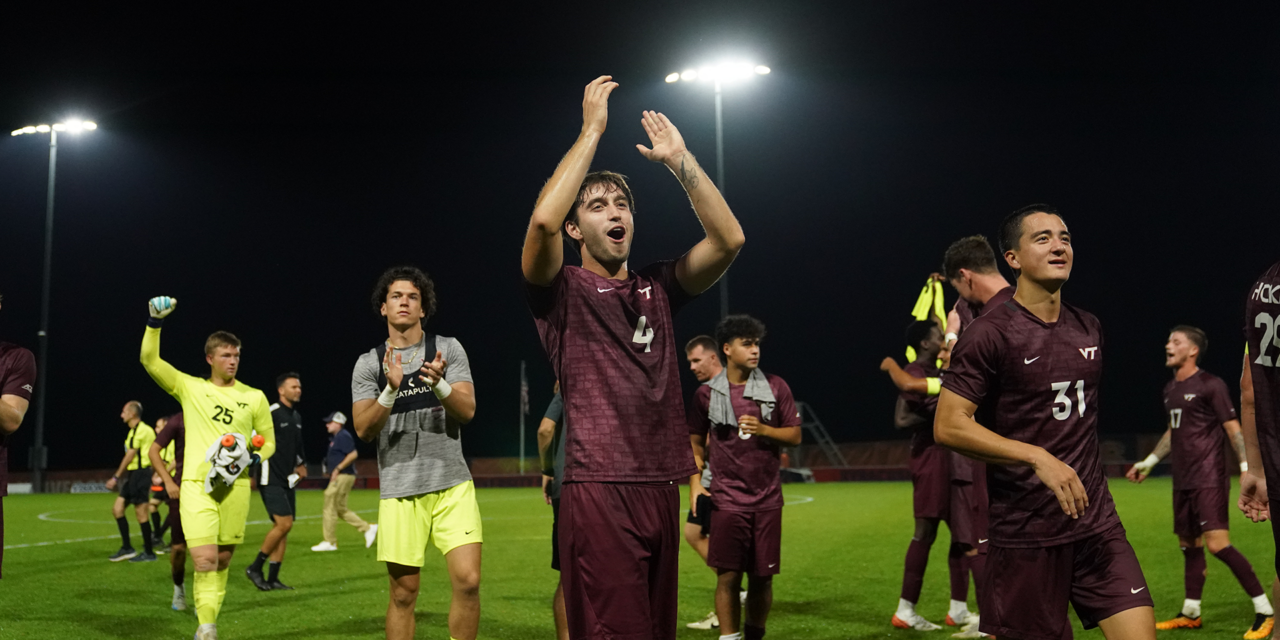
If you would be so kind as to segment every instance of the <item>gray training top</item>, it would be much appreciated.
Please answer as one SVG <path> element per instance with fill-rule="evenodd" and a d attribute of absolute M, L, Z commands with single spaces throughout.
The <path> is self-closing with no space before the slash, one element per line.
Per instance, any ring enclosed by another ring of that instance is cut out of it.
<path fill-rule="evenodd" d="M 434 336 L 434 348 L 422 350 L 423 343 L 394 351 L 406 360 L 402 366 L 405 376 L 397 395 L 396 403 L 378 439 L 378 459 L 381 499 L 408 497 L 444 490 L 472 479 L 461 449 L 461 425 L 447 414 L 430 389 L 417 376 L 424 362 L 431 361 L 438 349 L 447 364 L 444 378 L 447 383 L 473 382 L 466 352 L 456 338 Z M 358 358 L 352 374 L 352 402 L 377 398 L 381 394 L 382 360 L 376 347 Z"/>

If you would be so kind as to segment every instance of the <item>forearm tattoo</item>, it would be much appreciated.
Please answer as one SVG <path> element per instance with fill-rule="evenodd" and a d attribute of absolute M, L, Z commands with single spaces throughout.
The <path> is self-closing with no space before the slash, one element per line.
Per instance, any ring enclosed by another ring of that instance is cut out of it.
<path fill-rule="evenodd" d="M 678 172 L 678 178 L 687 190 L 691 191 L 697 188 L 700 183 L 700 179 L 697 162 L 690 153 L 686 152 L 681 156 L 680 165 Z"/>
<path fill-rule="evenodd" d="M 1238 461 L 1243 462 L 1247 461 L 1247 456 L 1246 451 L 1245 440 L 1242 432 L 1238 430 L 1230 435 L 1230 438 L 1238 459 Z"/>
<path fill-rule="evenodd" d="M 1167 430 L 1158 443 L 1153 452 L 1154 455 L 1161 459 L 1165 458 L 1171 452 L 1171 431 Z"/>

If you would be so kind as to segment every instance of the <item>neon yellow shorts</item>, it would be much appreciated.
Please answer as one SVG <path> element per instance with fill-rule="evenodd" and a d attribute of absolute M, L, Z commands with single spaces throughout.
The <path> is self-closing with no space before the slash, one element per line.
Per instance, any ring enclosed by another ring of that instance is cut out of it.
<path fill-rule="evenodd" d="M 248 479 L 242 477 L 231 487 L 220 486 L 211 494 L 205 492 L 203 480 L 188 480 L 184 478 L 181 485 L 180 502 L 180 513 L 188 547 L 193 548 L 210 544 L 227 545 L 238 545 L 244 541 L 245 527 L 249 509 L 251 489 Z"/>
<path fill-rule="evenodd" d="M 403 498 L 383 499 L 379 501 L 378 542 L 377 561 L 391 562 L 402 565 L 420 567 L 425 564 L 425 548 L 432 543 L 443 555 L 462 545 L 482 542 L 481 518 L 475 496 L 474 483 L 470 480 L 447 489 Z"/>

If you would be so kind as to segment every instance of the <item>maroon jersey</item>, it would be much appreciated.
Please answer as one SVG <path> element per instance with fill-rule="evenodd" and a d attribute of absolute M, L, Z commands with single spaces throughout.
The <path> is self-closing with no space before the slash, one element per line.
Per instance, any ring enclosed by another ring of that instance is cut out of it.
<path fill-rule="evenodd" d="M 566 443 L 564 481 L 643 482 L 682 480 L 697 472 L 690 445 L 679 378 L 679 363 L 673 336 L 672 315 L 693 298 L 677 282 L 674 261 L 663 261 L 629 273 L 626 280 L 608 279 L 576 266 L 564 266 L 548 287 L 527 284 L 529 302 L 542 342 L 561 385 L 565 406 Z"/>
<path fill-rule="evenodd" d="M 1227 486 L 1229 482 L 1224 455 L 1225 432 L 1221 425 L 1237 418 L 1227 385 L 1219 378 L 1205 371 L 1198 371 L 1184 381 L 1171 380 L 1165 387 L 1163 395 L 1172 435 L 1171 439 L 1174 491 L 1180 490 Z"/>
<path fill-rule="evenodd" d="M 708 456 L 715 460 L 711 489 L 716 510 L 735 511 L 765 511 L 783 508 L 780 475 L 780 446 L 771 439 L 753 436 L 743 440 L 736 425 L 711 424 L 709 411 L 712 388 L 704 384 L 694 394 L 694 409 L 690 411 L 689 434 L 708 436 Z M 743 396 L 746 385 L 730 384 L 730 398 L 735 416 L 752 415 L 768 426 L 779 428 L 799 426 L 802 421 L 789 386 L 781 377 L 765 374 L 775 400 L 768 420 L 764 420 L 760 404 Z"/>
<path fill-rule="evenodd" d="M 0 395 L 14 395 L 30 401 L 37 376 L 35 359 L 29 350 L 10 343 L 0 342 Z M 0 441 L 0 497 L 7 496 L 8 470 L 7 436 L 1 436 Z"/>
<path fill-rule="evenodd" d="M 926 418 L 925 422 L 915 428 L 912 437 L 911 454 L 912 458 L 918 457 L 929 447 L 934 445 L 933 426 L 938 397 L 925 394 L 904 391 L 899 393 L 908 411 Z M 936 365 L 936 360 L 926 363 L 918 359 L 904 367 L 905 372 L 916 378 L 939 377 L 940 371 Z"/>
<path fill-rule="evenodd" d="M 1246 301 L 1244 331 L 1255 400 L 1256 428 L 1265 469 L 1270 479 L 1280 475 L 1280 262 L 1263 273 L 1251 287 Z"/>
<path fill-rule="evenodd" d="M 1091 503 L 1076 521 L 1064 514 L 1054 493 L 1044 485 L 1029 466 L 987 465 L 992 543 L 1006 547 L 1044 547 L 1068 543 L 1088 536 L 1120 522 L 1101 467 L 1097 434 L 1098 390 L 1102 366 L 1103 338 L 1100 323 L 1092 314 L 1063 303 L 1058 322 L 1046 324 L 1012 299 L 990 310 L 972 324 L 956 348 L 943 387 L 979 405 L 977 422 L 1001 436 L 1041 447 L 1077 472 Z"/>
<path fill-rule="evenodd" d="M 961 336 L 964 330 L 977 318 L 982 316 L 984 312 L 1012 299 L 1015 292 L 1014 286 L 1007 286 L 995 294 L 984 304 L 972 303 L 962 298 L 955 304 L 955 309 L 960 319 L 960 330 L 956 333 Z"/>
<path fill-rule="evenodd" d="M 173 476 L 174 482 L 181 483 L 185 448 L 185 426 L 182 413 L 180 412 L 168 418 L 166 425 L 156 436 L 155 444 L 162 449 L 168 446 L 170 442 L 174 442 L 175 469 Z"/>

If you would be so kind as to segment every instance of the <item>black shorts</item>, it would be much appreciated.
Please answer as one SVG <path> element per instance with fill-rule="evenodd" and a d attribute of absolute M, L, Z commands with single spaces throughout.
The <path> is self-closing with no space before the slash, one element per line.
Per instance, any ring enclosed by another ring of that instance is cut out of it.
<path fill-rule="evenodd" d="M 558 498 L 552 500 L 553 517 L 552 534 L 551 538 L 552 550 L 551 567 L 553 570 L 560 571 L 560 563 L 558 525 L 560 500 Z"/>
<path fill-rule="evenodd" d="M 692 509 L 688 513 L 686 522 L 690 524 L 696 524 L 700 526 L 702 535 L 705 537 L 710 535 L 711 521 L 711 513 L 713 509 L 713 505 L 710 495 L 700 494 L 697 499 L 697 516 Z"/>
<path fill-rule="evenodd" d="M 273 484 L 260 485 L 259 489 L 265 508 L 270 516 L 283 516 L 294 517 L 296 512 L 295 490 L 284 486 Z"/>
<path fill-rule="evenodd" d="M 123 498 L 127 504 L 134 505 L 145 504 L 149 502 L 151 485 L 152 469 L 148 468 L 127 471 L 124 477 L 119 481 L 118 490 L 119 497 Z"/>

